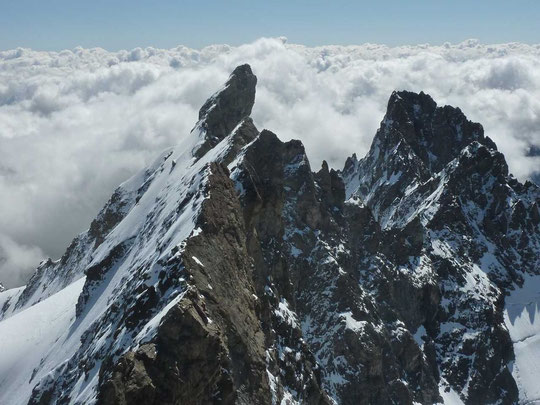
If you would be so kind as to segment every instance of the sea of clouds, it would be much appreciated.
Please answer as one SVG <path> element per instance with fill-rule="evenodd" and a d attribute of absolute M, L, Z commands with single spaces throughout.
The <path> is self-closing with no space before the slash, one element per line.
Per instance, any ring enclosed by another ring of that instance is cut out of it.
<path fill-rule="evenodd" d="M 116 186 L 153 159 L 159 152 L 188 134 L 196 120 L 198 110 L 207 97 L 219 88 L 237 64 L 250 63 L 259 80 L 253 117 L 259 129 L 269 128 L 284 140 L 296 138 L 304 142 L 315 170 L 325 158 L 334 168 L 341 168 L 346 157 L 356 152 L 359 157 L 366 152 L 385 111 L 388 98 L 394 89 L 428 92 L 439 104 L 458 105 L 471 120 L 481 122 L 486 132 L 505 154 L 512 173 L 523 181 L 540 169 L 540 158 L 529 156 L 529 149 L 540 142 L 540 45 L 518 44 L 485 45 L 472 40 L 457 44 L 390 47 L 379 45 L 305 47 L 287 43 L 284 38 L 263 39 L 237 47 L 219 45 L 197 50 L 180 46 L 173 49 L 137 48 L 130 51 L 109 52 L 100 48 L 42 52 L 25 49 L 0 51 L 0 278 L 7 287 L 24 284 L 40 260 L 48 256 L 58 258 L 74 236 L 85 229 Z"/>

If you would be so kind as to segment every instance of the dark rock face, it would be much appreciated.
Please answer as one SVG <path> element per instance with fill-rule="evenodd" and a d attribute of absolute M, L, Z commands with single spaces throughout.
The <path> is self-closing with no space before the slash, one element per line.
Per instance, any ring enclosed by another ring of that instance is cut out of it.
<path fill-rule="evenodd" d="M 60 287 L 83 268 L 87 279 L 78 301 L 74 331 L 85 324 L 76 353 L 35 383 L 29 404 L 70 403 L 82 381 L 95 381 L 93 401 L 102 404 L 276 404 L 433 404 L 441 402 L 450 390 L 466 404 L 517 404 L 519 392 L 509 367 L 514 357 L 513 345 L 503 319 L 505 293 L 523 281 L 524 275 L 540 273 L 540 190 L 531 182 L 521 184 L 510 175 L 503 156 L 478 124 L 469 122 L 459 109 L 438 105 L 425 93 L 396 92 L 391 95 L 387 113 L 365 159 L 349 158 L 343 171 L 330 170 L 326 162 L 314 173 L 300 141 L 283 142 L 269 130 L 259 132 L 249 117 L 254 101 L 256 78 L 247 64 L 236 68 L 223 90 L 210 98 L 201 109 L 193 149 L 182 167 L 168 152 L 134 180 L 118 189 L 86 233 L 77 238 L 60 261 L 43 263 L 19 305 L 35 298 L 44 280 Z"/>
<path fill-rule="evenodd" d="M 214 136 L 222 138 L 228 135 L 240 121 L 250 115 L 255 99 L 255 93 L 257 78 L 252 72 L 251 67 L 246 64 L 237 67 L 231 74 L 223 89 L 207 100 L 201 108 L 199 112 L 199 120 L 204 122 L 203 128 L 208 132 Z"/>
<path fill-rule="evenodd" d="M 418 94 L 406 91 L 393 92 L 389 100 L 386 117 L 386 121 L 393 133 L 389 138 L 400 136 L 411 148 L 431 172 L 438 172 L 460 153 L 462 149 L 474 141 L 484 144 L 491 149 L 496 149 L 495 144 L 483 134 L 483 127 L 479 124 L 468 121 L 460 109 L 449 106 L 438 107 L 431 97 L 422 92 Z"/>
<path fill-rule="evenodd" d="M 343 173 L 349 194 L 356 192 L 363 201 L 370 206 L 376 218 L 384 228 L 392 222 L 402 220 L 406 213 L 401 212 L 399 202 L 407 187 L 416 184 L 423 187 L 434 186 L 429 180 L 460 154 L 462 149 L 473 142 L 484 144 L 491 149 L 496 150 L 495 144 L 483 134 L 483 127 L 479 124 L 470 122 L 459 109 L 448 106 L 438 107 L 431 97 L 423 93 L 418 94 L 405 91 L 393 93 L 390 98 L 387 111 L 367 156 L 358 162 L 355 155 L 347 160 Z"/>
<path fill-rule="evenodd" d="M 113 366 L 110 379 L 104 379 L 100 403 L 107 404 L 141 403 L 154 404 L 202 403 L 239 403 L 244 396 L 258 403 L 270 403 L 270 392 L 265 372 L 264 349 L 264 337 L 260 329 L 253 297 L 254 289 L 251 281 L 250 264 L 243 237 L 243 223 L 236 194 L 226 169 L 214 163 L 207 191 L 212 197 L 205 202 L 199 222 L 203 230 L 202 234 L 189 240 L 183 255 L 183 262 L 192 282 L 187 294 L 167 314 L 160 326 L 155 343 L 141 347 L 135 352 L 128 352 Z M 108 369 L 102 369 L 103 376 L 107 374 Z"/>
<path fill-rule="evenodd" d="M 397 282 L 395 277 L 385 276 L 379 282 L 385 284 L 376 288 L 382 302 L 391 307 L 412 333 L 420 326 L 426 330 L 422 337 L 424 354 L 434 364 L 438 364 L 439 373 L 432 373 L 442 387 L 447 386 L 458 392 L 465 403 L 517 403 L 518 391 L 507 365 L 513 360 L 512 344 L 503 321 L 504 292 L 520 280 L 520 273 L 538 273 L 538 229 L 533 218 L 540 191 L 532 183 L 520 184 L 510 176 L 504 158 L 490 139 L 484 136 L 480 125 L 468 122 L 460 111 L 451 107 L 437 107 L 428 95 L 401 92 L 392 94 L 387 114 L 367 156 L 359 161 L 354 156 L 347 161 L 343 175 L 348 186 L 348 195 L 363 200 L 384 229 L 379 252 L 392 262 L 392 266 L 400 265 L 411 271 L 410 276 L 400 276 L 399 290 L 390 287 Z M 414 289 L 406 286 L 423 272 L 423 279 L 416 280 Z"/>
<path fill-rule="evenodd" d="M 254 104 L 257 79 L 248 64 L 239 66 L 233 71 L 223 89 L 208 99 L 199 111 L 199 121 L 194 129 L 204 133 L 205 142 L 194 152 L 194 156 L 198 157 L 202 156 L 233 131 L 237 125 L 250 115 Z"/>
<path fill-rule="evenodd" d="M 345 205 L 343 182 L 336 172 L 329 172 L 326 165 L 316 174 L 312 173 L 303 146 L 297 141 L 282 143 L 270 131 L 263 131 L 247 152 L 241 165 L 233 170 L 232 175 L 244 191 L 241 201 L 244 206 L 252 255 L 255 259 L 256 279 L 260 280 L 260 295 L 272 303 L 278 302 L 282 309 L 291 309 L 298 318 L 298 335 L 302 336 L 322 369 L 323 387 L 342 404 L 409 402 L 417 400 L 433 403 L 438 399 L 437 380 L 431 376 L 431 366 L 422 358 L 420 350 L 405 328 L 395 338 L 391 329 L 385 325 L 375 303 L 359 283 L 358 266 L 370 256 L 366 249 L 376 251 L 381 237 L 380 229 L 369 211 L 358 203 Z M 402 382 L 404 378 L 414 380 L 417 388 L 413 391 Z M 397 321 L 394 315 L 389 322 Z"/>
<path fill-rule="evenodd" d="M 212 174 L 206 191 L 211 197 L 205 201 L 198 223 L 202 230 L 201 234 L 189 240 L 181 260 L 191 281 L 189 290 L 179 303 L 169 311 L 160 326 L 155 343 L 142 346 L 136 351 L 125 354 L 116 363 L 102 369 L 102 388 L 99 402 L 103 404 L 145 403 L 152 404 L 205 403 L 272 403 L 272 395 L 284 395 L 271 392 L 266 369 L 268 363 L 284 361 L 265 351 L 270 342 L 283 339 L 301 347 L 300 334 L 295 334 L 289 325 L 272 324 L 276 329 L 261 326 L 261 317 L 271 312 L 270 303 L 259 300 L 252 276 L 253 264 L 246 245 L 247 240 L 242 210 L 227 168 L 215 163 L 211 168 Z M 316 365 L 308 350 L 304 347 L 305 355 L 309 360 L 293 357 L 292 364 L 274 365 L 277 375 L 283 369 L 290 373 L 290 381 L 303 403 L 318 404 L 328 403 L 317 378 L 311 369 Z M 305 375 L 300 382 L 296 380 L 299 375 Z"/>

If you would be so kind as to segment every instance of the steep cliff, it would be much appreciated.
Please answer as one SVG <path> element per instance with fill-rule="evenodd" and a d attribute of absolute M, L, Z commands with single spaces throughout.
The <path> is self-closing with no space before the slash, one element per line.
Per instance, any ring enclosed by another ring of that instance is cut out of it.
<path fill-rule="evenodd" d="M 479 124 L 469 122 L 458 108 L 440 107 L 425 93 L 393 92 L 387 111 L 366 158 L 349 157 L 342 172 L 330 169 L 325 161 L 319 171 L 313 171 L 301 141 L 283 142 L 269 130 L 258 131 L 251 118 L 257 79 L 247 64 L 236 68 L 223 88 L 204 103 L 194 129 L 148 167 L 120 186 L 87 230 L 76 238 L 61 259 L 43 261 L 26 287 L 0 292 L 0 347 L 11 354 L 0 361 L 0 402 L 19 404 L 209 404 L 313 404 L 514 403 L 540 400 L 534 380 L 540 377 L 540 369 L 529 358 L 540 355 L 540 322 L 536 318 L 540 272 L 540 189 L 532 183 L 521 184 L 509 174 L 505 160 Z"/>

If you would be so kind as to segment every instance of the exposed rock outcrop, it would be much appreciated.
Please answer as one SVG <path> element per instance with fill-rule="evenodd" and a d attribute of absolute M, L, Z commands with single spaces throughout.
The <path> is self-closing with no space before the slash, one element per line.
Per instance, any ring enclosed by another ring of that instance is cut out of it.
<path fill-rule="evenodd" d="M 192 131 L 200 131 L 204 137 L 204 141 L 194 152 L 194 156 L 198 158 L 202 156 L 216 145 L 224 138 L 232 132 L 242 121 L 250 115 L 254 104 L 257 79 L 253 73 L 250 66 L 246 64 L 237 67 L 230 76 L 223 89 L 216 93 L 206 101 L 199 111 L 199 120 L 195 127 Z"/>
<path fill-rule="evenodd" d="M 210 98 L 200 110 L 198 124 L 178 148 L 165 151 L 153 164 L 117 189 L 88 231 L 77 237 L 59 262 L 43 262 L 24 292 L 8 300 L 1 312 L 10 316 L 66 287 L 74 280 L 85 278 L 68 331 L 56 337 L 26 379 L 32 387 L 28 403 L 171 404 L 436 404 L 452 399 L 467 404 L 515 404 L 522 395 L 514 366 L 515 350 L 506 322 L 505 296 L 531 276 L 540 274 L 540 190 L 531 182 L 521 184 L 509 174 L 505 160 L 479 124 L 469 122 L 458 108 L 440 107 L 425 93 L 393 92 L 387 111 L 366 158 L 349 157 L 342 172 L 329 168 L 326 162 L 314 173 L 301 141 L 283 142 L 269 130 L 258 131 L 250 117 L 257 80 L 248 64 L 235 68 L 224 88 Z"/>

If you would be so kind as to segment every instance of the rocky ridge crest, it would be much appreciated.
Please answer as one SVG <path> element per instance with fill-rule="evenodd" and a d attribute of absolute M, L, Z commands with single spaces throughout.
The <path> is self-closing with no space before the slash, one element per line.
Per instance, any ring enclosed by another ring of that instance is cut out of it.
<path fill-rule="evenodd" d="M 41 358 L 30 376 L 29 403 L 172 404 L 186 403 L 429 404 L 447 401 L 450 394 L 464 403 L 518 403 L 521 394 L 512 366 L 515 356 L 512 340 L 505 324 L 505 294 L 523 285 L 526 276 L 540 274 L 540 190 L 532 183 L 521 184 L 509 174 L 505 160 L 479 124 L 469 122 L 458 108 L 440 107 L 425 93 L 393 92 L 386 115 L 365 159 L 349 158 L 341 172 L 329 168 L 326 162 L 314 173 L 301 141 L 283 142 L 269 130 L 258 131 L 250 117 L 257 79 L 247 64 L 235 69 L 224 87 L 202 106 L 195 129 L 178 146 L 164 152 L 153 164 L 120 186 L 86 232 L 77 237 L 60 260 L 43 262 L 24 291 L 4 302 L 2 317 L 16 316 L 24 309 L 37 304 L 85 277 L 69 332 Z"/>

